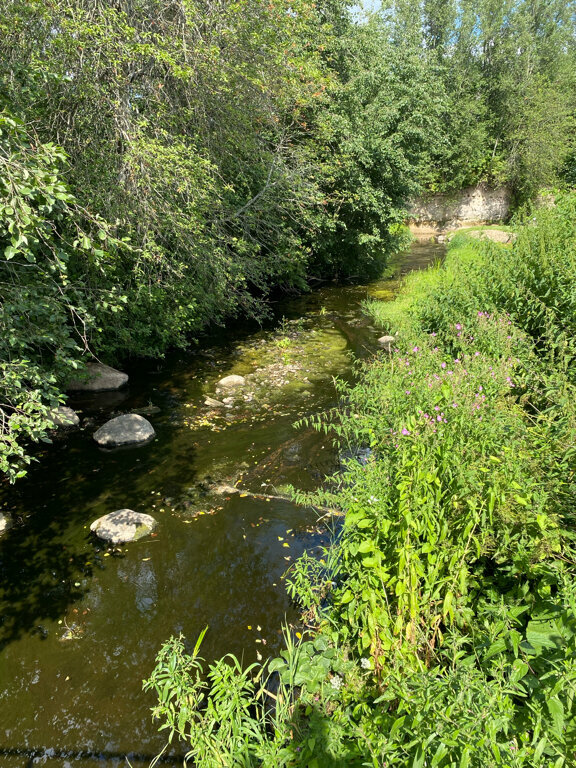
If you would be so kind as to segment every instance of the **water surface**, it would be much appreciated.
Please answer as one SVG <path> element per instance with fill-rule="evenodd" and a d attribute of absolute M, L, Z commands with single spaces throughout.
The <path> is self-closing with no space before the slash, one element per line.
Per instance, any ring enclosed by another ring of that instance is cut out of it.
<path fill-rule="evenodd" d="M 282 575 L 305 549 L 314 551 L 328 536 L 317 526 L 317 513 L 277 498 L 286 484 L 311 490 L 338 467 L 338 457 L 326 437 L 293 425 L 296 419 L 336 405 L 333 377 L 351 377 L 353 359 L 375 354 L 379 334 L 359 308 L 366 297 L 393 298 L 401 273 L 424 266 L 442 253 L 438 246 L 418 244 L 400 258 L 396 277 L 362 286 L 326 286 L 299 299 L 285 300 L 275 308 L 276 319 L 261 331 L 232 335 L 194 354 L 181 354 L 159 363 L 140 363 L 129 370 L 129 389 L 70 401 L 82 413 L 82 429 L 54 442 L 22 483 L 0 495 L 0 504 L 15 516 L 16 526 L 0 540 L 0 765 L 4 768 L 37 765 L 104 768 L 125 764 L 127 753 L 133 766 L 144 766 L 164 746 L 149 717 L 154 696 L 142 693 L 142 680 L 151 673 L 158 648 L 170 635 L 182 632 L 192 645 L 204 627 L 209 626 L 202 650 L 208 660 L 231 651 L 249 662 L 280 650 L 282 623 L 298 621 L 283 586 Z M 88 532 L 92 520 L 123 506 L 155 516 L 159 524 L 155 535 L 113 550 L 100 543 Z M 107 453 L 99 450 L 90 435 L 109 417 L 136 409 L 145 413 L 156 429 L 156 440 L 145 446 Z M 217 392 L 217 381 L 232 372 L 247 377 L 247 386 L 237 393 Z M 215 492 L 222 484 L 235 485 L 259 496 Z M 223 406 L 205 406 L 206 397 L 233 399 Z M 175 757 L 167 765 L 182 765 Z"/>

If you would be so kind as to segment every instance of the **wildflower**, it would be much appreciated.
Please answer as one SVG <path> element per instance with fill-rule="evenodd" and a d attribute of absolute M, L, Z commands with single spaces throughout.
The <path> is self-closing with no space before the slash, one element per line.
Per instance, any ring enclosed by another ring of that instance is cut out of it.
<path fill-rule="evenodd" d="M 335 690 L 339 690 L 341 688 L 343 680 L 342 677 L 338 676 L 339 675 L 334 675 L 330 680 L 331 685 Z"/>
<path fill-rule="evenodd" d="M 439 413 L 436 418 L 436 419 L 438 422 L 442 422 L 442 417 Z"/>
<path fill-rule="evenodd" d="M 406 395 L 410 395 L 411 393 L 411 391 L 410 390 L 406 390 L 405 393 Z"/>
<path fill-rule="evenodd" d="M 361 658 L 360 662 L 363 669 L 370 669 L 371 667 L 371 662 L 369 658 Z"/>
<path fill-rule="evenodd" d="M 403 436 L 404 435 L 406 436 L 409 435 L 410 435 L 410 431 L 405 428 L 403 428 L 401 432 Z"/>
<path fill-rule="evenodd" d="M 417 346 L 415 346 L 412 351 L 416 353 L 419 351 L 419 347 Z"/>
<path fill-rule="evenodd" d="M 455 326 L 456 329 L 460 331 L 462 328 L 461 324 L 457 323 Z"/>
<path fill-rule="evenodd" d="M 441 366 L 443 369 L 446 368 L 446 364 L 447 363 L 443 362 L 442 361 Z"/>

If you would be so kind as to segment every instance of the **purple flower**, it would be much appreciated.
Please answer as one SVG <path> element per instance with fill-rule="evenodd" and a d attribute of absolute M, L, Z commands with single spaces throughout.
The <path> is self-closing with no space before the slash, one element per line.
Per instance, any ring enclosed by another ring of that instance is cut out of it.
<path fill-rule="evenodd" d="M 456 329 L 460 331 L 462 328 L 461 324 L 457 323 L 455 326 Z"/>
<path fill-rule="evenodd" d="M 443 362 L 442 361 L 441 366 L 443 369 L 446 368 L 446 364 L 447 363 Z"/>
<path fill-rule="evenodd" d="M 404 436 L 410 435 L 410 431 L 405 428 L 403 428 L 402 431 L 402 435 L 406 435 Z"/>

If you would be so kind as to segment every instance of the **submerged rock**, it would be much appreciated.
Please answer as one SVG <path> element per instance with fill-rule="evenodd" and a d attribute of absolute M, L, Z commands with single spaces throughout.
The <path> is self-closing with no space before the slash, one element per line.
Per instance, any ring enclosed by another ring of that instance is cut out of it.
<path fill-rule="evenodd" d="M 9 529 L 12 525 L 12 519 L 10 515 L 4 512 L 0 512 L 0 536 Z"/>
<path fill-rule="evenodd" d="M 386 335 L 379 338 L 378 341 L 379 345 L 385 350 L 383 351 L 389 352 L 389 353 L 393 351 L 393 345 L 395 341 L 395 336 Z"/>
<path fill-rule="evenodd" d="M 97 392 L 107 391 L 119 389 L 126 384 L 129 378 L 127 374 L 101 363 L 95 362 L 89 362 L 86 367 L 86 377 L 72 380 L 68 385 L 68 390 L 76 391 Z"/>
<path fill-rule="evenodd" d="M 80 420 L 77 414 L 72 408 L 65 406 L 60 406 L 51 410 L 48 416 L 53 423 L 54 427 L 77 428 L 80 424 Z"/>
<path fill-rule="evenodd" d="M 207 396 L 204 402 L 204 405 L 212 407 L 224 407 L 225 403 L 208 396 Z"/>
<path fill-rule="evenodd" d="M 98 518 L 90 526 L 90 530 L 100 538 L 114 544 L 126 543 L 140 539 L 152 532 L 158 523 L 152 516 L 127 509 L 121 509 Z"/>
<path fill-rule="evenodd" d="M 147 416 L 156 415 L 161 413 L 161 408 L 157 406 L 153 405 L 149 405 L 139 408 L 135 408 L 132 412 L 143 416 Z"/>
<path fill-rule="evenodd" d="M 223 378 L 218 382 L 218 386 L 226 388 L 231 388 L 244 385 L 246 381 L 243 376 L 235 375 L 230 375 Z"/>
<path fill-rule="evenodd" d="M 112 448 L 126 445 L 144 443 L 148 442 L 155 436 L 155 432 L 150 422 L 140 415 L 131 413 L 119 416 L 107 422 L 94 433 L 93 438 L 100 447 Z"/>

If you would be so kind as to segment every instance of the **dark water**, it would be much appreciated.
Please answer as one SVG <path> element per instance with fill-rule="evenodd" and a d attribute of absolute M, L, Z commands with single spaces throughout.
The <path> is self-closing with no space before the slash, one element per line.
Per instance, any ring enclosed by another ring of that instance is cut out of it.
<path fill-rule="evenodd" d="M 0 766 L 124 766 L 127 753 L 133 766 L 145 765 L 164 746 L 149 717 L 154 696 L 141 692 L 142 680 L 151 672 L 159 645 L 172 634 L 183 632 L 192 644 L 205 626 L 209 627 L 202 650 L 207 660 L 231 651 L 249 662 L 280 650 L 282 623 L 298 620 L 283 587 L 282 575 L 305 549 L 314 551 L 326 538 L 315 512 L 276 498 L 288 482 L 301 489 L 312 489 L 338 467 L 338 458 L 327 439 L 306 428 L 293 429 L 294 420 L 336 404 L 332 376 L 350 377 L 353 359 L 373 354 L 379 334 L 362 314 L 360 304 L 366 297 L 392 298 L 398 277 L 359 287 L 325 287 L 303 298 L 283 302 L 276 314 L 284 319 L 257 333 L 241 335 L 199 353 L 132 369 L 127 391 L 71 402 L 81 413 L 84 428 L 50 445 L 24 482 L 2 493 L 0 504 L 11 511 L 18 523 L 0 542 Z M 156 429 L 156 440 L 145 446 L 108 454 L 98 450 L 90 435 L 112 415 L 153 405 L 160 411 L 148 417 Z M 123 506 L 154 515 L 159 523 L 156 535 L 114 550 L 102 545 L 88 533 L 91 520 Z M 206 396 L 218 397 L 215 382 L 231 372 L 248 376 L 249 386 L 226 408 L 204 406 Z M 438 246 L 417 245 L 399 261 L 399 273 L 420 268 L 442 253 Z M 214 494 L 213 483 L 235 484 L 261 496 Z"/>

